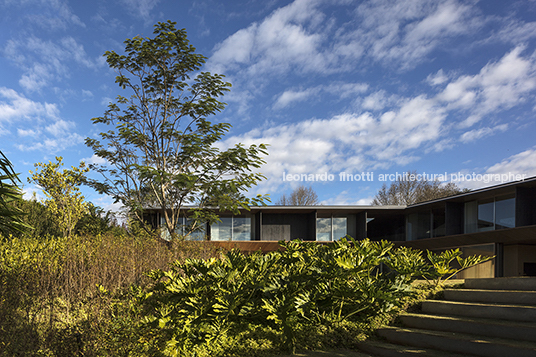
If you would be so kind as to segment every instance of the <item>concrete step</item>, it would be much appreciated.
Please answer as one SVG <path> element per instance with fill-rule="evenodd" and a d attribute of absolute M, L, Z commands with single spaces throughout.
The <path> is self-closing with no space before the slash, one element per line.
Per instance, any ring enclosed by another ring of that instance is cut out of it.
<path fill-rule="evenodd" d="M 536 291 L 536 277 L 510 277 L 506 278 L 491 278 L 469 279 L 465 279 L 464 287 L 467 289 L 474 289 L 497 290 L 513 290 L 532 291 Z"/>
<path fill-rule="evenodd" d="M 536 343 L 506 340 L 473 335 L 416 329 L 392 327 L 388 327 L 377 330 L 377 334 L 391 343 L 405 345 L 454 353 L 486 357 L 502 357 L 506 356 L 527 357 L 536 357 Z"/>
<path fill-rule="evenodd" d="M 444 296 L 445 300 L 454 301 L 477 302 L 492 303 L 505 304 L 536 305 L 536 291 L 497 290 L 471 289 L 444 289 Z"/>
<path fill-rule="evenodd" d="M 422 311 L 427 314 L 432 314 L 452 316 L 459 316 L 485 318 L 513 321 L 521 321 L 532 322 L 536 321 L 536 307 L 532 306 L 488 304 L 450 301 L 443 301 L 429 300 L 422 303 Z"/>
<path fill-rule="evenodd" d="M 462 355 L 458 353 L 452 353 L 430 349 L 431 348 L 423 348 L 399 345 L 377 340 L 368 340 L 359 344 L 359 349 L 364 352 L 377 357 L 388 357 L 411 356 L 441 357 L 453 357 L 470 356 L 468 355 Z"/>
<path fill-rule="evenodd" d="M 406 313 L 399 316 L 404 326 L 411 328 L 469 334 L 491 337 L 533 342 L 536 343 L 536 322 L 514 322 L 476 318 L 470 318 L 455 316 L 444 316 Z"/>

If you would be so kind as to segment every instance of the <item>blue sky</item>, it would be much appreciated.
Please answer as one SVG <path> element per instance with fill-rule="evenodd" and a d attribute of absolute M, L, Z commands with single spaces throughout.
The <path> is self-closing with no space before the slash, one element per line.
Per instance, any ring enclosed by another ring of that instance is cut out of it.
<path fill-rule="evenodd" d="M 93 137 L 104 128 L 91 124 L 91 118 L 103 115 L 108 102 L 123 92 L 114 83 L 115 73 L 108 68 L 102 55 L 106 50 L 122 51 L 124 39 L 138 36 L 151 37 L 154 23 L 170 19 L 187 30 L 190 42 L 208 59 L 203 70 L 226 75 L 234 88 L 223 100 L 229 105 L 216 119 L 234 125 L 222 145 L 265 143 L 270 145 L 263 172 L 268 178 L 251 193 L 269 193 L 274 201 L 300 184 L 312 185 L 323 204 L 367 204 L 389 176 L 410 170 L 435 174 L 448 181 L 471 174 L 474 180 L 455 183 L 472 189 L 498 183 L 491 174 L 536 176 L 535 104 L 536 86 L 536 1 L 445 1 L 441 0 L 307 1 L 166 1 L 160 0 L 77 1 L 55 0 L 0 0 L 0 148 L 12 161 L 24 182 L 34 164 L 63 156 L 67 165 L 95 161 L 92 151 L 83 144 L 85 137 Z M 86 198 L 106 208 L 112 201 L 85 189 Z M 354 182 L 341 181 L 342 173 L 354 176 Z M 25 182 L 26 193 L 38 189 Z M 304 182 L 293 180 L 299 177 L 315 179 Z"/>

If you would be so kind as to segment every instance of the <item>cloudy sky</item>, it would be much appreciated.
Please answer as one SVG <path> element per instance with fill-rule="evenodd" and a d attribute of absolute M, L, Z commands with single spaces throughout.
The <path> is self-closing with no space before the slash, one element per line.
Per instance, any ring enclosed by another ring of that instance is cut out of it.
<path fill-rule="evenodd" d="M 94 160 L 92 151 L 83 144 L 86 137 L 93 137 L 104 128 L 91 124 L 91 118 L 103 115 L 110 100 L 125 93 L 114 83 L 115 73 L 108 68 L 102 55 L 107 50 L 123 51 L 123 40 L 137 36 L 151 37 L 154 23 L 170 19 L 187 30 L 190 42 L 208 59 L 204 70 L 225 75 L 234 87 L 223 99 L 229 106 L 215 119 L 228 122 L 234 126 L 222 145 L 268 143 L 270 153 L 262 170 L 268 179 L 253 192 L 271 194 L 273 202 L 299 184 L 312 185 L 324 204 L 367 204 L 384 182 L 380 178 L 409 170 L 439 175 L 447 173 L 447 180 L 470 175 L 503 174 L 536 175 L 535 105 L 536 85 L 536 1 L 390 0 L 354 1 L 345 0 L 247 1 L 96 0 L 92 1 L 42 0 L 0 0 L 0 149 L 9 157 L 24 182 L 34 164 L 63 156 L 67 166 Z M 85 189 L 87 198 L 105 208 L 111 201 Z M 457 182 L 460 186 L 476 188 L 500 182 L 485 182 L 481 180 Z M 305 176 L 316 180 L 306 182 L 294 181 Z M 36 189 L 25 183 L 27 193 Z M 353 176 L 353 182 L 341 180 Z"/>

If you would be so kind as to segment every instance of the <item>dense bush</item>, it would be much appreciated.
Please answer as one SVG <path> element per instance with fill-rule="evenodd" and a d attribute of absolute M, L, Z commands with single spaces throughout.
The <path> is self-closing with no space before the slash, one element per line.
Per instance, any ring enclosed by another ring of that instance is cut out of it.
<path fill-rule="evenodd" d="M 269 342 L 268 346 L 294 352 L 296 348 L 329 347 L 329 340 L 317 346 L 310 338 L 322 339 L 320 331 L 355 329 L 358 325 L 396 312 L 413 292 L 409 284 L 416 278 L 438 279 L 443 276 L 478 263 L 481 258 L 461 259 L 459 250 L 437 255 L 428 253 L 433 265 L 423 257 L 421 252 L 406 248 L 395 249 L 392 243 L 343 239 L 328 245 L 296 241 L 281 243 L 285 250 L 264 255 L 259 253 L 247 256 L 237 251 L 229 251 L 220 259 L 213 258 L 208 260 L 192 259 L 174 263 L 170 271 L 153 271 L 148 275 L 156 281 L 151 288 L 141 294 L 138 301 L 144 317 L 139 332 L 145 348 L 144 353 L 150 355 L 181 356 L 203 356 L 230 355 L 233 350 L 241 351 L 237 355 L 247 354 L 242 348 L 250 343 L 252 330 Z M 455 258 L 462 266 L 443 271 Z M 355 343 L 356 339 L 349 338 L 348 344 Z M 331 334 L 337 339 L 341 334 Z"/>

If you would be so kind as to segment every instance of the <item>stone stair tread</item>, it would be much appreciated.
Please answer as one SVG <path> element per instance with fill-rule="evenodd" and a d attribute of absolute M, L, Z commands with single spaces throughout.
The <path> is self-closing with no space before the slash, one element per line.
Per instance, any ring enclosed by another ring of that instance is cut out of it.
<path fill-rule="evenodd" d="M 489 300 L 495 301 L 500 304 L 525 305 L 536 305 L 536 291 L 506 290 L 496 290 L 474 289 L 447 289 L 444 290 L 445 299 L 448 301 L 460 301 L 483 302 L 490 302 Z M 450 295 L 455 295 L 451 298 L 447 297 Z"/>
<path fill-rule="evenodd" d="M 520 348 L 533 351 L 536 357 L 536 342 L 520 341 L 515 341 L 507 339 L 470 334 L 464 334 L 453 332 L 449 332 L 410 328 L 404 327 L 398 327 L 388 326 L 380 329 L 377 331 L 386 330 L 396 330 L 409 333 L 413 333 L 446 338 L 489 345 L 490 344 L 499 345 L 516 348 Z"/>
<path fill-rule="evenodd" d="M 441 315 L 425 313 L 411 313 L 405 312 L 400 314 L 400 316 L 411 316 L 420 317 L 441 319 L 446 320 L 454 320 L 468 322 L 484 323 L 492 325 L 508 327 L 522 326 L 523 327 L 536 328 L 536 322 L 519 321 L 505 320 L 493 319 L 485 318 L 471 317 L 452 315 Z"/>
<path fill-rule="evenodd" d="M 509 304 L 499 303 L 476 302 L 470 301 L 462 301 L 440 300 L 425 300 L 424 302 L 429 303 L 427 302 L 436 303 L 441 303 L 455 305 L 461 305 L 468 306 L 466 305 L 483 306 L 497 307 L 516 308 L 523 308 L 532 309 L 536 310 L 536 306 L 532 305 Z"/>
<path fill-rule="evenodd" d="M 518 341 L 525 341 L 536 342 L 536 323 L 532 322 L 503 320 L 498 320 L 482 318 L 447 315 L 424 314 L 412 313 L 404 313 L 399 316 L 402 324 L 407 327 L 414 328 L 453 332 L 466 333 L 470 334 L 475 333 L 491 337 L 496 337 Z"/>
<path fill-rule="evenodd" d="M 359 344 L 359 348 L 360 350 L 375 356 L 384 356 L 388 357 L 393 356 L 402 356 L 406 355 L 415 356 L 440 357 L 457 357 L 470 356 L 468 355 L 462 355 L 458 353 L 452 353 L 426 348 L 422 348 L 389 343 L 382 340 L 375 340 L 369 339 Z"/>
<path fill-rule="evenodd" d="M 465 279 L 464 286 L 465 284 L 465 288 L 472 289 L 479 288 L 477 289 L 503 290 L 526 291 L 536 291 L 536 277 L 501 277 L 499 278 L 477 278 Z"/>
<path fill-rule="evenodd" d="M 476 302 L 466 302 L 442 300 L 427 300 L 422 302 L 421 311 L 429 314 L 467 316 L 516 321 L 536 321 L 536 306 L 524 305 L 500 304 L 496 304 Z"/>

